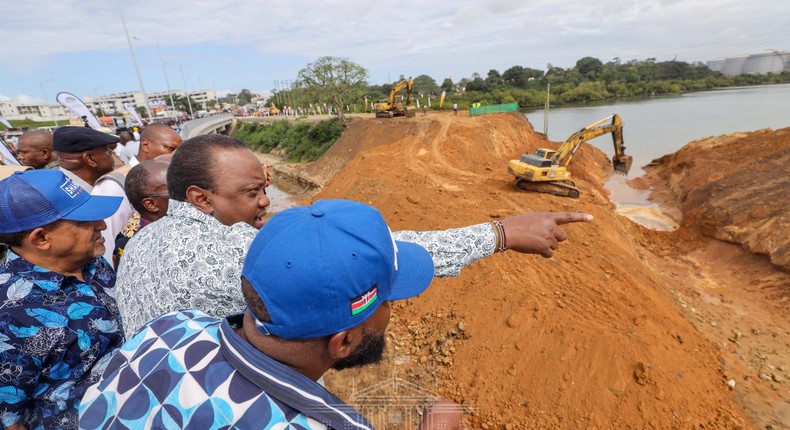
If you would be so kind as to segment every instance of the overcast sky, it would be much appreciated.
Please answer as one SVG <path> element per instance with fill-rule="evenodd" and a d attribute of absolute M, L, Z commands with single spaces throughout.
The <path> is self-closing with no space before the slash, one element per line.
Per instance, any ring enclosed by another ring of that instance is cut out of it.
<path fill-rule="evenodd" d="M 144 40 L 132 40 L 145 90 L 149 93 L 168 89 L 156 44 L 160 45 L 170 89 L 213 89 L 223 93 L 245 89 L 264 94 L 296 78 L 299 69 L 325 55 L 349 58 L 367 69 L 372 84 L 391 82 L 403 76 L 430 75 L 440 84 L 448 76 L 455 82 L 476 72 L 484 76 L 491 68 L 502 72 L 515 64 L 544 70 L 548 64 L 568 69 L 581 57 L 591 56 L 606 62 L 618 56 L 622 62 L 651 58 L 694 62 L 773 50 L 790 51 L 790 1 L 771 0 L 665 0 L 659 1 L 591 0 L 433 0 L 385 2 L 362 0 L 315 1 L 108 0 L 11 0 L 1 2 L 0 99 L 47 100 L 55 105 L 55 94 L 65 90 L 81 97 L 141 90 L 116 1 L 120 4 L 130 35 Z"/>

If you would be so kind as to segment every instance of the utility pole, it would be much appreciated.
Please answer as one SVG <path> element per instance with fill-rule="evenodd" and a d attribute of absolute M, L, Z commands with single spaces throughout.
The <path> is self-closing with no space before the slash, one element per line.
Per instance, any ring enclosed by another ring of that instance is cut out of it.
<path fill-rule="evenodd" d="M 116 4 L 120 15 L 130 51 L 135 69 L 137 75 L 141 90 L 144 102 L 144 106 L 149 118 L 149 122 L 152 121 L 153 116 L 152 116 L 144 86 L 137 61 L 134 49 L 128 31 L 127 27 L 120 4 L 119 0 L 116 0 Z"/>
<path fill-rule="evenodd" d="M 170 87 L 164 59 L 161 51 L 160 46 L 158 41 L 156 41 L 155 44 L 159 55 L 166 83 L 168 93 L 170 101 L 171 109 L 173 110 L 174 120 L 177 121 L 178 117 L 174 103 L 172 92 Z M 147 41 L 135 36 L 132 37 L 132 38 L 139 41 L 150 43 L 154 43 L 154 42 Z"/>
<path fill-rule="evenodd" d="M 191 103 L 191 100 L 189 96 L 189 92 L 186 84 L 185 77 L 183 71 L 183 67 L 179 65 L 184 86 L 189 108 L 191 118 L 192 117 L 194 117 L 193 111 Z"/>

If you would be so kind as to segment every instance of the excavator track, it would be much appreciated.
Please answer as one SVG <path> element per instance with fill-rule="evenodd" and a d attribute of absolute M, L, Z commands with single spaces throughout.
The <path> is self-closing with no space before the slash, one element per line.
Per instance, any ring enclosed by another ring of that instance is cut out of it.
<path fill-rule="evenodd" d="M 514 183 L 514 187 L 519 191 L 536 192 L 547 193 L 565 197 L 578 198 L 580 194 L 573 181 L 559 181 L 535 182 L 517 178 Z"/>

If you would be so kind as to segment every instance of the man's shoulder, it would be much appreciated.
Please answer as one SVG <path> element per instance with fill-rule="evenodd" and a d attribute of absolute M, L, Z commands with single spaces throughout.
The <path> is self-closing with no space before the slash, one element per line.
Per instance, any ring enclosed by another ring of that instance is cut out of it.
<path fill-rule="evenodd" d="M 152 320 L 145 325 L 133 336 L 129 339 L 128 344 L 123 346 L 123 349 L 128 351 L 133 350 L 145 339 L 154 337 L 159 338 L 170 332 L 179 331 L 181 338 L 187 338 L 199 332 L 208 331 L 211 338 L 217 338 L 216 329 L 222 321 L 199 310 L 182 310 L 167 313 Z"/>
<path fill-rule="evenodd" d="M 128 173 L 132 167 L 128 163 L 100 177 L 96 182 L 94 186 L 94 194 L 105 195 L 100 193 L 112 190 L 119 190 L 123 193 L 125 185 L 125 180 Z"/>

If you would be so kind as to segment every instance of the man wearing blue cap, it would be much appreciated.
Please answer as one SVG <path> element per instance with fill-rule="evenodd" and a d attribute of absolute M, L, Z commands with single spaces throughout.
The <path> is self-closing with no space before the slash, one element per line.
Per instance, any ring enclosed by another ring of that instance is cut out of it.
<path fill-rule="evenodd" d="M 0 267 L 0 415 L 3 426 L 11 429 L 58 428 L 77 428 L 76 405 L 87 387 L 97 379 L 106 364 L 102 358 L 124 342 L 114 291 L 115 275 L 111 267 L 100 257 L 104 251 L 104 242 L 99 232 L 105 228 L 103 219 L 116 210 L 120 202 L 119 198 L 93 196 L 58 170 L 33 170 L 14 174 L 0 182 L 0 242 L 10 246 L 9 257 Z"/>
<path fill-rule="evenodd" d="M 88 389 L 80 405 L 80 428 L 216 428 L 373 429 L 364 417 L 316 382 L 330 368 L 339 370 L 380 361 L 385 344 L 385 332 L 390 316 L 389 301 L 416 297 L 430 285 L 434 272 L 432 257 L 420 245 L 395 240 L 380 213 L 369 205 L 341 200 L 324 200 L 308 206 L 289 209 L 274 216 L 258 233 L 247 254 L 242 273 L 242 289 L 247 306 L 245 313 L 218 319 L 196 310 L 169 313 L 149 323 L 114 355 L 100 381 Z M 445 413 L 429 414 L 437 428 L 457 428 L 461 425 L 458 409 L 443 409 Z"/>

